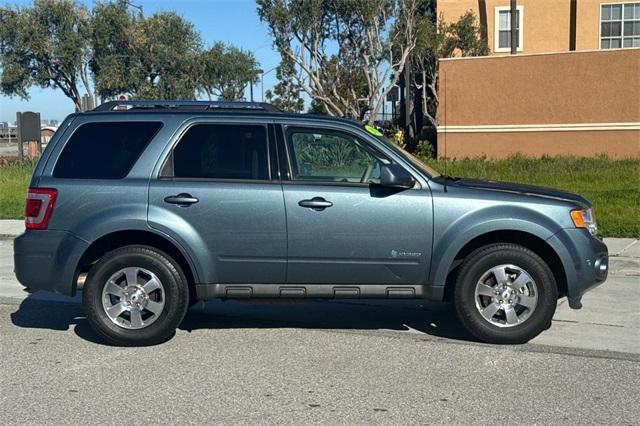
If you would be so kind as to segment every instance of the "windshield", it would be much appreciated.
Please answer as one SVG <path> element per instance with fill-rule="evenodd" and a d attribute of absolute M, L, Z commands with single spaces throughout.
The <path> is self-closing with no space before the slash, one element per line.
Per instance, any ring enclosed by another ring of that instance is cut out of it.
<path fill-rule="evenodd" d="M 440 176 L 440 173 L 435 170 L 416 157 L 411 154 L 394 143 L 384 136 L 385 135 L 379 134 L 381 135 L 375 135 L 375 137 L 384 143 L 393 150 L 404 158 L 409 162 L 415 167 L 422 171 L 430 177 L 434 178 Z"/>

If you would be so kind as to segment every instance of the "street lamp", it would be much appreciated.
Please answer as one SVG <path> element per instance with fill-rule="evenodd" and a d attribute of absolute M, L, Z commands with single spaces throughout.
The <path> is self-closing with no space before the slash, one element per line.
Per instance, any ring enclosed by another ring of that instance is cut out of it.
<path fill-rule="evenodd" d="M 264 70 L 260 69 L 257 70 L 258 72 L 261 76 L 261 99 L 263 103 L 264 101 L 264 76 L 277 69 L 277 67 L 274 67 L 265 72 Z"/>

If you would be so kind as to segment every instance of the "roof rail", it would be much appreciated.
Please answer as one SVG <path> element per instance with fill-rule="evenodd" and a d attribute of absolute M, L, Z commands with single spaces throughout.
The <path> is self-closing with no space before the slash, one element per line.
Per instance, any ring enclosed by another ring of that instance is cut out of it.
<path fill-rule="evenodd" d="M 118 111 L 137 109 L 142 109 L 146 110 L 153 109 L 196 110 L 243 110 L 271 112 L 282 112 L 271 104 L 260 102 L 211 101 L 173 100 L 129 100 L 119 101 L 108 101 L 91 110 L 95 112 Z"/>

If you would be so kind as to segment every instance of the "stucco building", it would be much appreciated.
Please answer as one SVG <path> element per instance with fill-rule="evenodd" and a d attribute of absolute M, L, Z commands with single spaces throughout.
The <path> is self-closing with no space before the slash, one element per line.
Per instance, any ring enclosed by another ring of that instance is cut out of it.
<path fill-rule="evenodd" d="M 606 154 L 612 157 L 640 157 L 640 1 L 610 3 L 596 0 L 517 0 L 517 55 L 511 55 L 510 0 L 438 0 L 438 13 L 448 21 L 454 21 L 468 10 L 473 11 L 479 20 L 491 52 L 490 57 L 445 59 L 440 62 L 440 98 L 438 156 L 459 157 L 482 155 L 499 158 L 518 152 L 529 155 L 566 154 L 586 156 Z"/>

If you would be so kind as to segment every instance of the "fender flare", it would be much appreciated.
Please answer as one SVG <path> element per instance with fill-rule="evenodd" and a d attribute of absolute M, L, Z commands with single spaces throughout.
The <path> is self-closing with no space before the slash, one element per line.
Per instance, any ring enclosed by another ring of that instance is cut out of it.
<path fill-rule="evenodd" d="M 432 252 L 432 265 L 429 276 L 429 282 L 433 286 L 438 287 L 445 286 L 446 280 L 456 256 L 469 242 L 483 235 L 498 231 L 504 232 L 513 231 L 527 233 L 545 241 L 561 229 L 560 225 L 549 218 L 531 209 L 519 206 L 511 206 L 507 208 L 495 206 L 476 210 L 460 217 L 447 228 L 438 238 Z"/>

